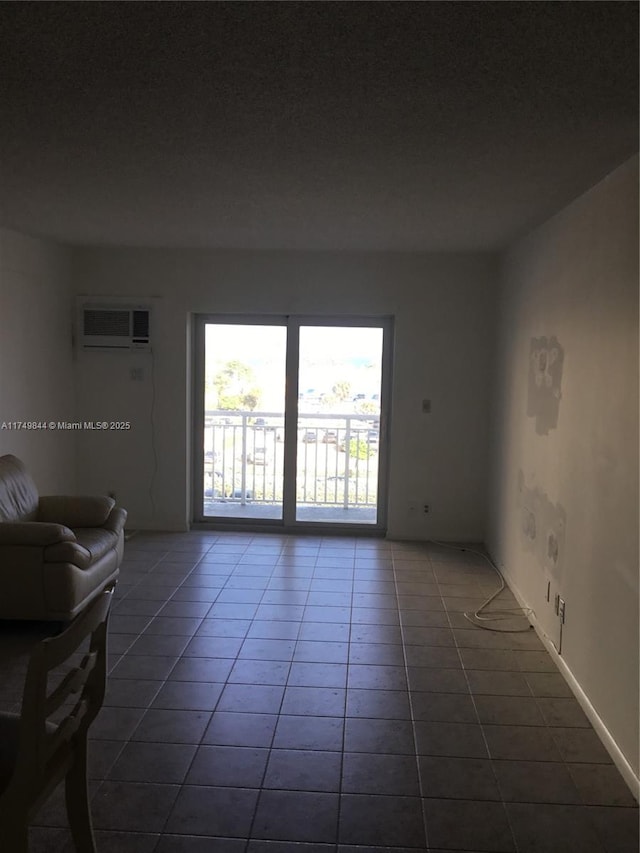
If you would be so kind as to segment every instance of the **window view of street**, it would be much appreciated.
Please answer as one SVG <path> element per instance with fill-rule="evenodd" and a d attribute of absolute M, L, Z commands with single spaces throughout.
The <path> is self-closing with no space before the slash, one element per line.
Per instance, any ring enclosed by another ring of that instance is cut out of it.
<path fill-rule="evenodd" d="M 296 436 L 286 436 L 284 410 L 286 327 L 278 326 L 207 324 L 206 331 L 204 451 L 204 513 L 205 517 L 283 518 L 285 440 L 296 442 L 296 519 L 301 520 L 375 522 L 378 497 L 378 473 L 380 426 L 381 329 L 306 326 L 300 328 L 298 414 Z"/>

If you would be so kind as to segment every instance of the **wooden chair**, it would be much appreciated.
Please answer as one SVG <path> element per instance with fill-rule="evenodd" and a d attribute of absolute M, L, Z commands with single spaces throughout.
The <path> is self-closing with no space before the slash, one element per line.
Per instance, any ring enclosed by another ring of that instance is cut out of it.
<path fill-rule="evenodd" d="M 21 714 L 0 713 L 0 850 L 9 853 L 28 853 L 28 824 L 60 782 L 65 779 L 66 805 L 72 837 L 78 853 L 96 853 L 87 787 L 87 732 L 103 704 L 106 682 L 106 640 L 108 616 L 113 592 L 112 588 L 98 596 L 62 633 L 39 643 L 31 654 L 24 689 Z M 50 675 L 58 667 L 64 667 L 66 673 L 51 690 Z M 80 646 L 90 637 L 88 650 L 78 663 Z"/>

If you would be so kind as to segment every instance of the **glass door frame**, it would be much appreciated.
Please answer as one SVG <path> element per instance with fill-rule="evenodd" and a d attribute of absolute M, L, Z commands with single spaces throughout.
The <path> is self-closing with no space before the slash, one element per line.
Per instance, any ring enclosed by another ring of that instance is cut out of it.
<path fill-rule="evenodd" d="M 391 389 L 394 325 L 392 316 L 366 315 L 321 315 L 231 314 L 194 314 L 192 326 L 192 450 L 191 454 L 192 492 L 192 527 L 203 529 L 267 530 L 285 532 L 310 532 L 334 535 L 342 533 L 378 536 L 386 533 L 388 493 L 389 443 L 391 422 Z M 298 420 L 300 329 L 305 326 L 351 328 L 355 327 L 380 328 L 383 335 L 380 386 L 380 412 L 376 523 L 353 522 L 297 520 L 297 442 Z M 284 326 L 287 334 L 285 373 L 284 450 L 283 502 L 281 518 L 261 518 L 204 516 L 204 445 L 202 439 L 205 415 L 205 344 L 206 328 L 208 324 L 267 325 Z"/>

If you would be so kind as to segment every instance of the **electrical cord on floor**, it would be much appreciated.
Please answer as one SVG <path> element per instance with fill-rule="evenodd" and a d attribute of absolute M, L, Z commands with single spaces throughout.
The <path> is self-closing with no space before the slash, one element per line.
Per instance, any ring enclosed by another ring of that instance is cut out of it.
<path fill-rule="evenodd" d="M 464 612 L 465 618 L 472 624 L 481 629 L 499 633 L 526 633 L 533 629 L 533 625 L 528 624 L 526 628 L 512 629 L 504 629 L 491 627 L 477 623 L 484 621 L 499 621 L 503 619 L 517 617 L 525 618 L 534 612 L 531 608 L 516 608 L 497 610 L 492 611 L 490 616 L 482 616 L 481 614 L 497 597 L 506 587 L 504 579 L 498 568 L 486 554 L 478 550 L 464 546 L 458 546 L 431 539 L 429 542 L 453 550 L 475 554 L 487 561 L 497 574 L 500 581 L 500 587 L 473 613 Z"/>

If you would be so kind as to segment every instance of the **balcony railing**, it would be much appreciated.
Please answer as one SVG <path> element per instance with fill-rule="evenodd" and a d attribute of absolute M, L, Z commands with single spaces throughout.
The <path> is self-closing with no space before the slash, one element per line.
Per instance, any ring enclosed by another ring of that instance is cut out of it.
<path fill-rule="evenodd" d="M 315 414 L 298 414 L 296 500 L 299 505 L 323 507 L 375 507 L 377 503 L 377 484 L 379 437 L 379 416 L 366 414 Z M 215 513 L 215 503 L 274 505 L 283 503 L 284 417 L 283 413 L 215 410 L 205 412 L 204 449 L 204 503 Z"/>

